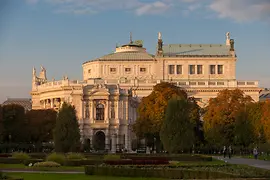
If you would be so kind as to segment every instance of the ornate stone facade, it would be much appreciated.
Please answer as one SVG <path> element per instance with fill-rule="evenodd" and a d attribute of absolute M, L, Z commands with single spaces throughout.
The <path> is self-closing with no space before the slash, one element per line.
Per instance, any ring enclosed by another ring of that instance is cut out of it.
<path fill-rule="evenodd" d="M 230 34 L 226 33 L 226 43 L 222 44 L 163 44 L 160 32 L 158 38 L 156 55 L 148 54 L 145 48 L 143 48 L 142 41 L 137 41 L 133 42 L 131 37 L 130 43 L 116 48 L 115 52 L 93 60 L 88 61 L 83 64 L 83 81 L 71 80 L 65 76 L 61 81 L 48 81 L 46 75 L 46 69 L 42 67 L 38 78 L 35 69 L 33 69 L 32 87 L 32 109 L 51 108 L 58 109 L 64 101 L 73 104 L 76 108 L 81 130 L 81 134 L 82 140 L 89 139 L 91 146 L 95 146 L 94 142 L 98 139 L 101 140 L 101 149 L 107 149 L 114 152 L 120 149 L 127 149 L 129 152 L 131 148 L 131 140 L 136 137 L 132 134 L 130 126 L 134 123 L 137 117 L 136 109 L 141 98 L 150 94 L 154 85 L 163 81 L 171 82 L 178 86 L 185 88 L 189 96 L 194 96 L 200 106 L 205 106 L 210 98 L 216 97 L 217 93 L 224 89 L 232 89 L 239 88 L 252 97 L 255 101 L 259 101 L 259 95 L 260 89 L 257 81 L 237 81 L 235 75 L 236 60 L 237 60 L 234 47 L 234 40 L 230 39 Z"/>

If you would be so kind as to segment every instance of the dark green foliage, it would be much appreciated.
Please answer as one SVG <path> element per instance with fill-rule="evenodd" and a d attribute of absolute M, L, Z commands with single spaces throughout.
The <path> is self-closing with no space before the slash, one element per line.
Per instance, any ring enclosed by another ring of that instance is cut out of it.
<path fill-rule="evenodd" d="M 4 105 L 2 108 L 2 115 L 3 129 L 3 141 L 6 142 L 27 142 L 28 140 L 27 124 L 25 118 L 25 111 L 23 107 L 19 105 L 13 104 L 9 105 Z"/>
<path fill-rule="evenodd" d="M 54 139 L 55 149 L 56 152 L 77 152 L 80 147 L 80 134 L 78 122 L 76 115 L 76 112 L 74 107 L 68 104 L 64 103 L 58 114 L 56 124 L 53 135 L 54 135 Z"/>
<path fill-rule="evenodd" d="M 184 149 L 186 149 L 190 148 L 194 145 L 195 139 L 194 127 L 196 127 L 195 121 L 194 119 L 198 117 L 193 117 L 191 112 L 193 111 L 193 104 L 191 107 L 191 103 L 187 100 L 179 99 L 171 99 L 168 103 L 168 105 L 166 111 L 165 120 L 163 123 L 160 133 L 161 140 L 163 144 L 165 149 L 171 153 L 178 153 Z"/>
<path fill-rule="evenodd" d="M 243 147 L 247 147 L 252 143 L 253 143 L 255 139 L 254 140 L 255 136 L 253 128 L 252 123 L 248 118 L 248 113 L 247 115 L 246 111 L 241 111 L 236 118 L 236 121 L 234 127 L 234 134 L 235 142 L 234 140 L 235 145 L 238 145 Z"/>
<path fill-rule="evenodd" d="M 0 142 L 1 144 L 4 140 L 4 134 L 3 119 L 3 108 L 0 104 Z"/>
<path fill-rule="evenodd" d="M 199 169 L 181 168 L 169 168 L 165 166 L 165 167 L 166 168 L 154 166 L 156 167 L 150 166 L 121 166 L 117 165 L 119 166 L 86 166 L 85 169 L 85 174 L 88 175 L 96 175 L 111 176 L 132 177 L 154 177 L 170 179 L 209 179 L 228 178 L 232 178 L 237 176 L 230 174 L 222 172 L 218 172 L 212 171 L 208 169 L 204 170 Z"/>
<path fill-rule="evenodd" d="M 55 126 L 56 121 L 57 113 L 55 110 L 51 109 L 44 109 L 40 110 L 32 110 L 27 112 L 26 115 L 27 120 L 29 125 L 28 128 L 29 129 L 30 141 L 35 143 L 48 142 L 53 140 L 53 130 Z"/>

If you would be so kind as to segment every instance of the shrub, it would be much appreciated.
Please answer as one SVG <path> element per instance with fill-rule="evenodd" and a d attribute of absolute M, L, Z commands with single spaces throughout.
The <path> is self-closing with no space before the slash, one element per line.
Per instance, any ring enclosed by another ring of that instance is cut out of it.
<path fill-rule="evenodd" d="M 49 155 L 48 155 L 46 160 L 48 161 L 52 161 L 57 163 L 61 165 L 64 165 L 65 160 L 65 156 L 63 154 L 53 153 Z"/>
<path fill-rule="evenodd" d="M 77 166 L 92 165 L 98 165 L 103 163 L 103 161 L 101 160 L 96 160 L 84 159 L 82 160 L 66 160 L 64 164 L 66 166 Z"/>
<path fill-rule="evenodd" d="M 165 168 L 145 167 L 147 166 L 141 167 L 136 167 L 120 166 L 116 167 L 110 166 L 85 166 L 85 174 L 88 175 L 92 175 L 113 176 L 134 177 L 156 177 L 160 178 L 179 179 L 210 179 L 227 178 L 231 178 L 238 177 L 234 175 L 221 172 L 214 172 L 207 170 L 194 170 L 190 169 L 170 168 Z"/>
<path fill-rule="evenodd" d="M 26 160 L 30 159 L 30 156 L 28 154 L 21 152 L 16 152 L 12 154 L 12 158 L 20 160 Z"/>
<path fill-rule="evenodd" d="M 72 160 L 80 160 L 84 159 L 84 155 L 79 153 L 69 153 L 66 155 L 67 159 Z"/>
<path fill-rule="evenodd" d="M 29 164 L 34 164 L 40 162 L 44 161 L 42 160 L 44 159 L 30 159 L 28 160 L 24 160 L 23 163 L 25 166 L 29 166 Z"/>
<path fill-rule="evenodd" d="M 58 163 L 51 161 L 47 161 L 43 162 L 38 162 L 34 164 L 34 167 L 58 167 L 62 166 Z"/>
<path fill-rule="evenodd" d="M 142 160 L 135 160 L 127 159 L 124 159 L 120 160 L 105 160 L 104 162 L 105 164 L 114 165 L 162 165 L 169 164 L 169 161 L 165 160 L 148 160 L 150 159 Z"/>
<path fill-rule="evenodd" d="M 106 160 L 120 160 L 121 158 L 121 156 L 120 155 L 112 154 L 107 154 L 109 155 L 105 155 L 103 159 Z"/>

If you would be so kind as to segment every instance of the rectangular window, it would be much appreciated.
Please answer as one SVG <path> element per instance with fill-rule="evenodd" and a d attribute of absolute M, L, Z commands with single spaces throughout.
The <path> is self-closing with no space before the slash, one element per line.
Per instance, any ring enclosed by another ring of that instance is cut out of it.
<path fill-rule="evenodd" d="M 216 66 L 214 65 L 210 65 L 210 74 L 216 74 Z"/>
<path fill-rule="evenodd" d="M 189 65 L 189 74 L 195 74 L 195 65 Z"/>
<path fill-rule="evenodd" d="M 223 65 L 218 65 L 218 74 L 223 74 Z"/>
<path fill-rule="evenodd" d="M 110 68 L 110 72 L 116 72 L 116 68 Z"/>
<path fill-rule="evenodd" d="M 203 66 L 201 65 L 197 65 L 197 74 L 203 74 Z"/>
<path fill-rule="evenodd" d="M 168 66 L 169 70 L 169 74 L 175 74 L 175 66 L 174 65 L 170 65 Z"/>
<path fill-rule="evenodd" d="M 177 74 L 182 74 L 182 65 L 177 65 L 176 68 Z"/>
<path fill-rule="evenodd" d="M 125 72 L 130 72 L 131 70 L 131 68 L 125 68 Z"/>
<path fill-rule="evenodd" d="M 140 72 L 146 72 L 146 68 L 140 68 Z"/>

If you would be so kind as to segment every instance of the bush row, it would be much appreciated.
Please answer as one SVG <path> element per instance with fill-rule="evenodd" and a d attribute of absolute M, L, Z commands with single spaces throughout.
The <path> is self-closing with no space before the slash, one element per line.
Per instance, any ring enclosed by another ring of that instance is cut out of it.
<path fill-rule="evenodd" d="M 77 166 L 92 165 L 96 165 L 101 164 L 104 162 L 101 160 L 92 160 L 84 159 L 82 160 L 66 160 L 60 165 L 71 166 Z M 23 164 L 27 166 L 31 163 L 32 164 L 34 164 L 38 162 L 42 162 L 45 160 L 41 159 L 32 159 L 24 160 L 13 158 L 0 158 L 0 164 Z"/>
<path fill-rule="evenodd" d="M 137 160 L 127 159 L 123 159 L 121 160 L 104 160 L 104 163 L 110 165 L 156 165 L 169 164 L 169 161 L 167 160 L 148 160 L 150 159 L 142 160 Z"/>
<path fill-rule="evenodd" d="M 204 171 L 196 170 L 184 169 L 172 168 L 174 169 L 166 168 L 133 168 L 122 166 L 122 167 L 90 166 L 85 166 L 85 174 L 88 175 L 95 175 L 112 176 L 133 177 L 156 177 L 160 178 L 181 179 L 208 179 L 229 178 L 233 178 L 237 177 L 235 175 L 219 172 L 213 172 L 205 170 Z"/>

